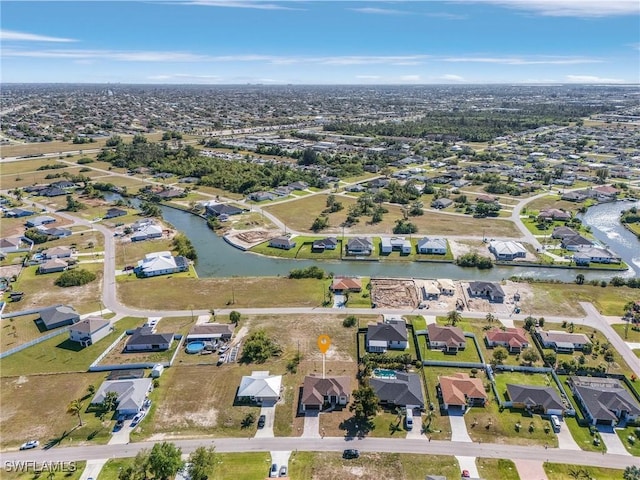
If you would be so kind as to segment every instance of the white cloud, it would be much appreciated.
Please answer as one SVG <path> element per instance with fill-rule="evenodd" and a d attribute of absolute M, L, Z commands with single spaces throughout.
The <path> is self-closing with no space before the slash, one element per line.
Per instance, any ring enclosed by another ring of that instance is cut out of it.
<path fill-rule="evenodd" d="M 464 80 L 465 79 L 461 76 L 452 74 L 446 74 L 439 77 L 438 78 L 438 79 L 448 81 L 463 82 Z"/>
<path fill-rule="evenodd" d="M 352 8 L 348 9 L 356 12 L 369 14 L 388 15 L 405 15 L 410 14 L 410 12 L 401 10 L 380 8 L 372 7 L 361 7 L 357 8 Z"/>
<path fill-rule="evenodd" d="M 76 40 L 68 38 L 53 37 L 49 36 L 35 34 L 29 33 L 6 30 L 0 30 L 0 40 L 5 41 L 19 41 L 42 42 L 57 42 L 62 43 L 71 42 L 75 42 Z"/>
<path fill-rule="evenodd" d="M 381 78 L 381 76 L 377 75 L 356 75 L 356 77 L 354 78 L 365 80 L 377 80 Z"/>
<path fill-rule="evenodd" d="M 294 8 L 278 4 L 258 1 L 224 0 L 225 1 L 213 0 L 190 0 L 192 1 L 180 2 L 176 2 L 176 4 L 184 5 L 205 6 L 215 7 L 234 8 L 268 10 L 302 10 L 298 8 Z"/>
<path fill-rule="evenodd" d="M 45 58 L 56 59 L 82 59 L 99 60 L 99 59 L 120 61 L 143 62 L 194 62 L 207 60 L 206 56 L 196 54 L 177 52 L 147 51 L 120 51 L 98 50 L 79 50 L 71 49 L 65 50 L 61 49 L 47 50 L 22 50 L 2 49 L 2 57 L 9 57 Z"/>
<path fill-rule="evenodd" d="M 569 65 L 582 64 L 603 63 L 603 60 L 591 58 L 577 57 L 539 56 L 541 57 L 445 57 L 440 59 L 445 62 L 462 63 L 486 63 L 512 65 Z"/>
<path fill-rule="evenodd" d="M 493 4 L 513 9 L 528 11 L 545 16 L 568 17 L 599 17 L 629 15 L 636 15 L 640 14 L 640 2 L 636 0 L 527 0 L 470 0 L 479 3 L 484 3 Z"/>
<path fill-rule="evenodd" d="M 187 74 L 181 73 L 177 73 L 173 74 L 167 74 L 153 75 L 148 77 L 148 79 L 153 80 L 170 80 L 174 79 L 187 80 L 196 80 L 217 81 L 221 80 L 221 77 L 216 75 Z"/>
<path fill-rule="evenodd" d="M 420 75 L 412 74 L 408 74 L 410 75 L 403 75 L 399 77 L 401 81 L 408 82 L 416 82 L 420 81 L 421 78 Z"/>
<path fill-rule="evenodd" d="M 614 78 L 610 78 L 588 75 L 567 75 L 566 80 L 570 83 L 625 83 L 625 81 L 621 79 Z"/>

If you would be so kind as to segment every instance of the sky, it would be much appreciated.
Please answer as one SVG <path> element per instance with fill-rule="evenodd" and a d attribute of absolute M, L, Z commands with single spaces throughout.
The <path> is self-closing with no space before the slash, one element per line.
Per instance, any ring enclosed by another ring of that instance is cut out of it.
<path fill-rule="evenodd" d="M 593 83 L 597 84 L 640 83 L 640 0 L 459 0 L 437 1 L 316 1 L 240 0 L 56 1 L 2 1 L 0 8 L 0 82 L 9 83 L 266 84 L 378 84 Z"/>

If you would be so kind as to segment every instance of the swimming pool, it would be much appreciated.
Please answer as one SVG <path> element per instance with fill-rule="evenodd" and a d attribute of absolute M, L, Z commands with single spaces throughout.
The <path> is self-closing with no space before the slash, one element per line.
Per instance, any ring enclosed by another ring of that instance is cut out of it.
<path fill-rule="evenodd" d="M 396 378 L 396 373 L 394 370 L 382 369 L 374 369 L 373 372 L 374 377 L 383 378 L 389 378 L 391 379 Z"/>
<path fill-rule="evenodd" d="M 197 342 L 190 342 L 186 347 L 186 353 L 190 354 L 194 354 L 199 353 L 205 348 L 205 343 L 200 341 L 195 341 Z"/>

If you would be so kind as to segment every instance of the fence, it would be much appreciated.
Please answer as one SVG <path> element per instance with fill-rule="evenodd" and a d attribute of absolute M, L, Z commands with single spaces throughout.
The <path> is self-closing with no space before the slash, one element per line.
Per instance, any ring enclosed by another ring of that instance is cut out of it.
<path fill-rule="evenodd" d="M 183 342 L 186 337 L 178 334 L 173 337 L 178 339 L 178 344 L 174 353 L 169 361 L 144 362 L 131 364 L 123 364 L 99 365 L 99 362 L 115 348 L 125 335 L 129 335 L 133 333 L 132 329 L 124 332 L 90 365 L 89 370 L 91 372 L 131 369 L 140 369 L 153 368 L 154 366 L 159 364 L 166 368 L 171 367 L 174 362 L 176 357 L 180 350 Z"/>
<path fill-rule="evenodd" d="M 66 326 L 61 329 L 51 332 L 43 336 L 25 343 L 14 348 L 1 353 L 0 358 L 1 359 L 18 352 L 29 347 L 40 343 L 67 332 L 70 328 L 70 326 Z"/>
<path fill-rule="evenodd" d="M 120 342 L 125 335 L 127 335 L 127 332 L 125 331 L 101 354 L 98 357 L 89 367 L 89 371 L 101 371 L 99 370 L 93 370 L 105 356 L 109 354 L 114 347 Z"/>

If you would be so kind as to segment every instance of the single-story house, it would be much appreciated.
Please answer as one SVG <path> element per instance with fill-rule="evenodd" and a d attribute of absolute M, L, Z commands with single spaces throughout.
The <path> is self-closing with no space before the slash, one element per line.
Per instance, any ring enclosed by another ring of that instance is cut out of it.
<path fill-rule="evenodd" d="M 68 268 L 68 263 L 60 258 L 54 258 L 49 260 L 42 264 L 38 268 L 38 274 L 45 274 L 61 272 Z"/>
<path fill-rule="evenodd" d="M 45 259 L 64 258 L 70 258 L 73 252 L 70 247 L 62 246 L 54 247 L 42 251 L 42 255 L 43 255 Z"/>
<path fill-rule="evenodd" d="M 53 223 L 57 221 L 54 217 L 46 215 L 42 215 L 26 221 L 25 224 L 28 228 L 37 227 L 43 225 L 47 225 Z"/>
<path fill-rule="evenodd" d="M 334 278 L 330 287 L 331 291 L 340 293 L 347 292 L 359 292 L 362 290 L 362 286 L 360 278 L 354 277 L 334 277 Z"/>
<path fill-rule="evenodd" d="M 122 209 L 116 208 L 109 208 L 103 218 L 106 219 L 114 218 L 127 215 L 127 211 Z"/>
<path fill-rule="evenodd" d="M 452 407 L 456 407 L 461 410 L 465 410 L 467 406 L 484 406 L 488 398 L 482 380 L 478 378 L 472 378 L 468 375 L 464 373 L 456 373 L 450 376 L 442 376 L 438 377 L 439 383 L 439 389 L 442 399 L 443 406 L 446 410 Z"/>
<path fill-rule="evenodd" d="M 273 238 L 269 241 L 269 247 L 282 249 L 286 250 L 290 250 L 296 246 L 296 242 L 290 238 L 285 236 L 281 236 Z"/>
<path fill-rule="evenodd" d="M 366 348 L 368 352 L 372 352 L 385 353 L 387 349 L 404 350 L 408 348 L 408 339 L 406 323 L 402 318 L 397 320 L 390 320 L 385 322 L 368 325 L 366 336 Z"/>
<path fill-rule="evenodd" d="M 424 399 L 420 377 L 414 373 L 408 373 L 396 371 L 395 377 L 384 377 L 380 378 L 376 377 L 370 379 L 369 384 L 376 394 L 381 404 L 390 406 L 405 407 L 408 409 L 417 408 L 424 409 Z"/>
<path fill-rule="evenodd" d="M 572 191 L 570 192 L 564 193 L 561 197 L 562 200 L 570 201 L 575 202 L 580 202 L 584 201 L 589 198 L 589 195 L 583 191 Z"/>
<path fill-rule="evenodd" d="M 551 235 L 552 238 L 557 239 L 562 239 L 566 237 L 571 237 L 579 235 L 576 231 L 568 227 L 564 226 L 557 226 L 559 227 L 555 227 Z"/>
<path fill-rule="evenodd" d="M 561 239 L 561 246 L 566 249 L 572 251 L 577 251 L 586 247 L 590 247 L 594 244 L 591 241 L 578 234 L 573 236 L 566 236 Z"/>
<path fill-rule="evenodd" d="M 621 258 L 606 248 L 593 246 L 595 247 L 582 248 L 573 255 L 573 258 L 577 265 L 588 265 L 591 263 L 600 263 L 609 264 L 614 263 L 618 264 L 621 262 Z"/>
<path fill-rule="evenodd" d="M 35 214 L 35 212 L 28 210 L 20 208 L 15 208 L 8 210 L 5 212 L 5 216 L 8 217 L 18 218 L 30 216 Z"/>
<path fill-rule="evenodd" d="M 621 421 L 632 422 L 640 420 L 640 404 L 621 383 L 618 379 L 611 378 L 571 376 L 568 382 L 587 420 L 593 425 L 609 425 L 614 426 Z"/>
<path fill-rule="evenodd" d="M 67 180 L 58 180 L 60 181 L 53 182 L 48 186 L 50 187 L 54 187 L 62 189 L 71 189 L 76 188 L 76 184 L 74 182 Z"/>
<path fill-rule="evenodd" d="M 440 293 L 444 295 L 454 295 L 455 291 L 455 286 L 454 282 L 450 279 L 437 279 L 437 283 L 438 283 L 440 289 Z"/>
<path fill-rule="evenodd" d="M 62 238 L 70 236 L 72 233 L 71 229 L 65 228 L 55 227 L 47 228 L 39 227 L 39 230 L 43 233 L 50 236 L 58 238 Z"/>
<path fill-rule="evenodd" d="M 550 415 L 563 415 L 566 408 L 559 395 L 553 387 L 525 385 L 506 384 L 507 393 L 513 407 L 518 408 L 525 409 L 534 413 L 538 413 Z"/>
<path fill-rule="evenodd" d="M 435 200 L 430 204 L 432 208 L 439 209 L 444 209 L 448 207 L 454 203 L 452 199 L 446 198 L 440 198 L 436 200 Z"/>
<path fill-rule="evenodd" d="M 139 261 L 135 271 L 136 274 L 141 277 L 149 277 L 174 273 L 188 271 L 189 267 L 188 260 L 182 256 L 172 256 L 170 252 L 167 251 L 163 252 L 157 252 L 146 254 L 144 260 Z"/>
<path fill-rule="evenodd" d="M 312 251 L 320 252 L 327 250 L 334 250 L 337 248 L 338 242 L 337 238 L 333 237 L 328 237 L 313 241 L 312 246 Z"/>
<path fill-rule="evenodd" d="M 53 197 L 67 195 L 68 192 L 63 189 L 56 186 L 51 186 L 49 187 L 48 187 L 38 191 L 36 195 L 48 197 Z"/>
<path fill-rule="evenodd" d="M 410 254 L 412 249 L 411 242 L 403 237 L 381 237 L 381 253 L 390 253 L 395 250 L 399 251 L 403 254 Z"/>
<path fill-rule="evenodd" d="M 418 241 L 417 246 L 417 252 L 421 254 L 436 254 L 445 255 L 447 252 L 447 240 L 443 238 L 433 238 L 424 237 Z"/>
<path fill-rule="evenodd" d="M 243 376 L 236 396 L 239 400 L 250 401 L 258 404 L 269 403 L 275 403 L 279 400 L 282 387 L 282 375 L 269 375 L 269 371 L 253 371 L 250 376 Z"/>
<path fill-rule="evenodd" d="M 440 290 L 439 286 L 437 282 L 433 280 L 423 280 L 419 289 L 423 300 L 438 299 L 440 294 Z M 415 282 L 418 283 L 418 281 Z"/>
<path fill-rule="evenodd" d="M 505 348 L 511 353 L 519 353 L 524 349 L 529 347 L 529 343 L 527 339 L 524 329 L 520 328 L 505 328 L 504 330 L 500 328 L 495 328 L 486 333 L 485 338 L 485 342 L 488 348 L 494 348 L 498 346 L 501 346 Z"/>
<path fill-rule="evenodd" d="M 251 193 L 248 197 L 251 201 L 259 202 L 268 200 L 272 200 L 276 197 L 273 193 L 261 191 L 262 192 L 257 192 Z"/>
<path fill-rule="evenodd" d="M 560 353 L 571 353 L 576 350 L 582 350 L 586 344 L 590 343 L 588 338 L 585 334 L 579 333 L 570 333 L 562 331 L 544 331 L 539 329 L 536 332 L 541 343 L 544 348 L 551 348 Z"/>
<path fill-rule="evenodd" d="M 541 218 L 546 219 L 566 221 L 571 219 L 571 214 L 563 210 L 554 208 L 549 208 L 541 211 L 538 216 Z"/>
<path fill-rule="evenodd" d="M 63 326 L 75 324 L 80 321 L 80 315 L 72 307 L 65 305 L 57 305 L 40 310 L 40 318 L 36 321 L 43 324 L 46 329 L 49 330 Z"/>
<path fill-rule="evenodd" d="M 138 413 L 143 409 L 148 393 L 153 389 L 153 379 L 148 376 L 143 378 L 115 380 L 108 380 L 104 381 L 97 391 L 91 402 L 92 405 L 98 405 L 103 403 L 108 393 L 113 392 L 117 394 L 117 406 L 116 411 L 118 415 L 126 415 L 130 416 Z"/>
<path fill-rule="evenodd" d="M 69 330 L 69 337 L 71 341 L 78 342 L 84 347 L 89 346 L 97 342 L 111 333 L 112 329 L 110 321 L 99 317 L 89 317 L 73 325 Z"/>
<path fill-rule="evenodd" d="M 164 351 L 170 348 L 174 340 L 174 333 L 155 333 L 152 327 L 137 327 L 129 338 L 125 346 L 124 352 L 145 351 Z"/>
<path fill-rule="evenodd" d="M 505 294 L 502 288 L 498 283 L 478 281 L 469 282 L 469 296 L 483 297 L 493 302 L 502 303 L 504 302 Z"/>
<path fill-rule="evenodd" d="M 200 341 L 211 342 L 219 340 L 229 341 L 234 333 L 234 326 L 231 324 L 207 323 L 200 325 L 195 325 L 189 332 L 186 338 L 187 342 L 194 341 Z"/>
<path fill-rule="evenodd" d="M 527 252 L 525 248 L 521 243 L 513 241 L 504 241 L 494 240 L 489 243 L 489 249 L 495 256 L 497 260 L 513 260 L 517 258 L 525 258 Z"/>
<path fill-rule="evenodd" d="M 368 238 L 364 237 L 353 237 L 347 242 L 346 251 L 347 255 L 371 255 L 373 249 L 373 245 L 372 241 Z"/>
<path fill-rule="evenodd" d="M 23 240 L 22 237 L 16 236 L 18 237 L 12 237 L 4 238 L 0 239 L 0 252 L 7 253 L 16 252 L 21 249 Z"/>
<path fill-rule="evenodd" d="M 345 406 L 349 401 L 351 388 L 351 380 L 349 376 L 333 377 L 328 377 L 324 378 L 312 375 L 307 375 L 304 380 L 300 403 L 302 411 L 313 410 L 322 410 L 323 406 L 326 405 L 332 406 L 339 405 Z"/>
<path fill-rule="evenodd" d="M 147 239 L 161 238 L 163 233 L 162 228 L 158 225 L 148 224 L 132 234 L 131 238 L 131 242 L 149 240 Z"/>
<path fill-rule="evenodd" d="M 289 188 L 296 191 L 303 191 L 309 188 L 309 186 L 306 182 L 302 181 L 297 181 L 288 185 Z"/>
<path fill-rule="evenodd" d="M 207 214 L 217 217 L 221 215 L 231 216 L 232 215 L 237 215 L 243 213 L 242 209 L 232 205 L 226 204 L 215 204 L 213 205 L 207 205 L 205 208 Z"/>
<path fill-rule="evenodd" d="M 493 196 L 489 195 L 481 194 L 476 197 L 476 202 L 483 203 L 497 203 L 497 198 Z"/>
<path fill-rule="evenodd" d="M 463 332 L 459 327 L 451 326 L 442 326 L 434 323 L 427 326 L 427 335 L 428 345 L 430 349 L 437 349 L 442 350 L 446 353 L 455 353 L 466 348 L 466 340 Z"/>

